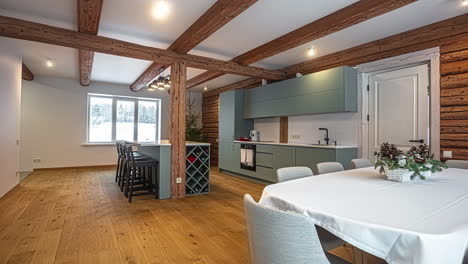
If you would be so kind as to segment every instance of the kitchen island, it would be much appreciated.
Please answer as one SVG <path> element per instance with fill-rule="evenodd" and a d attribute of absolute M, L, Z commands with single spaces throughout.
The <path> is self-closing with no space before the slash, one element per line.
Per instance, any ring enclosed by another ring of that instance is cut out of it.
<path fill-rule="evenodd" d="M 209 177 L 210 165 L 210 143 L 186 141 L 186 195 L 192 195 L 205 193 L 209 192 L 209 185 L 210 181 Z M 138 152 L 150 157 L 159 161 L 158 178 L 159 192 L 158 199 L 167 199 L 171 198 L 171 143 L 167 140 L 161 140 L 160 142 L 154 143 L 141 143 L 137 144 Z"/>

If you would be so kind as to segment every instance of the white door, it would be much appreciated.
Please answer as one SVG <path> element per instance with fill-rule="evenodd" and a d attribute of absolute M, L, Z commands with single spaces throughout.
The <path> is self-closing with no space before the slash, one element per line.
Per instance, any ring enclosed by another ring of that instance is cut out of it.
<path fill-rule="evenodd" d="M 427 65 L 421 65 L 413 67 L 395 70 L 369 75 L 369 157 L 372 161 L 375 153 L 383 142 L 388 142 L 396 145 L 404 151 L 416 144 L 429 144 L 430 122 L 430 117 L 429 104 L 430 100 L 429 93 L 429 74 Z"/>

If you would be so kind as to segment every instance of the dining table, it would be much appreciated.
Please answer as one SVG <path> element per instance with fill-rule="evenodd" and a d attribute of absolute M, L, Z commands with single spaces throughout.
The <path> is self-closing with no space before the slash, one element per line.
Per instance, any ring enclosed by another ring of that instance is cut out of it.
<path fill-rule="evenodd" d="M 450 168 L 433 174 L 425 180 L 419 179 L 403 183 L 390 181 L 376 169 L 369 167 L 307 177 L 266 186 L 259 201 L 261 205 L 283 211 L 298 213 L 311 219 L 314 224 L 323 228 L 360 250 L 381 258 L 390 264 L 455 264 L 468 263 L 468 170 Z"/>

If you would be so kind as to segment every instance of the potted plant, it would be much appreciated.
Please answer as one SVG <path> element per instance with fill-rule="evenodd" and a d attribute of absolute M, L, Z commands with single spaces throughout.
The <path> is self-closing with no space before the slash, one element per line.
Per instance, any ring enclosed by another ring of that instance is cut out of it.
<path fill-rule="evenodd" d="M 206 135 L 202 127 L 200 127 L 200 122 L 201 124 L 200 117 L 200 113 L 196 110 L 195 105 L 196 102 L 194 98 L 193 100 L 188 99 L 186 113 L 186 141 L 206 142 Z"/>
<path fill-rule="evenodd" d="M 375 153 L 376 159 L 375 168 L 379 168 L 379 172 L 386 174 L 388 180 L 403 182 L 410 180 L 419 179 L 424 180 L 433 173 L 438 172 L 447 167 L 444 162 L 434 159 L 434 155 L 430 155 L 428 145 L 413 146 L 405 153 L 392 144 L 385 142 L 380 146 L 380 150 Z"/>

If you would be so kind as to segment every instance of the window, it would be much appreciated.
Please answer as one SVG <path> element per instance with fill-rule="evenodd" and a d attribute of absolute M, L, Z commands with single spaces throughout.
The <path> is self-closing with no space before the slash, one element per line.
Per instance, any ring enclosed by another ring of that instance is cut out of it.
<path fill-rule="evenodd" d="M 88 94 L 88 115 L 87 138 L 87 143 L 110 143 L 118 140 L 122 140 L 138 142 L 155 142 L 160 140 L 160 99 L 124 97 L 110 95 L 92 94 Z"/>

